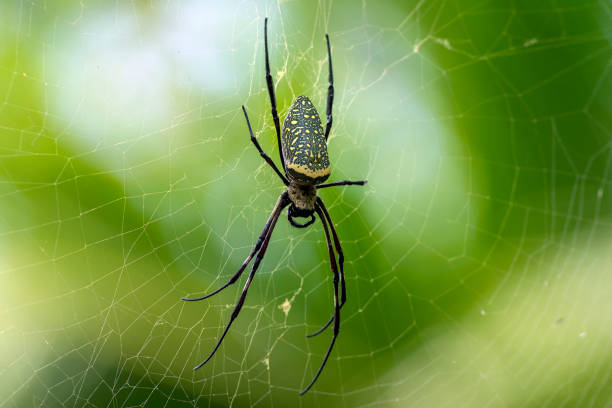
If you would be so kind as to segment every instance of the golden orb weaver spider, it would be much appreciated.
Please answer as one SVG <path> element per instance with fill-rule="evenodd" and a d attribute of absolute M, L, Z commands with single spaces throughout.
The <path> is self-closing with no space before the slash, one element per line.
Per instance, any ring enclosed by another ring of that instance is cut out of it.
<path fill-rule="evenodd" d="M 319 216 L 324 229 L 329 254 L 334 286 L 334 313 L 324 326 L 306 337 L 317 336 L 333 323 L 333 336 L 325 356 L 317 372 L 311 382 L 299 395 L 305 394 L 314 384 L 320 375 L 329 357 L 339 333 L 340 325 L 340 311 L 346 300 L 346 286 L 343 266 L 344 258 L 340 242 L 328 211 L 321 198 L 317 196 L 317 189 L 346 185 L 364 185 L 368 180 L 354 181 L 344 180 L 321 185 L 330 175 L 330 166 L 327 150 L 327 141 L 332 125 L 332 107 L 334 95 L 333 74 L 329 36 L 326 33 L 329 73 L 329 79 L 327 105 L 327 124 L 324 132 L 317 111 L 307 96 L 300 95 L 294 100 L 285 118 L 281 132 L 272 77 L 270 73 L 267 34 L 267 17 L 264 24 L 265 60 L 266 79 L 271 105 L 271 110 L 276 132 L 280 158 L 284 171 L 283 175 L 273 161 L 263 150 L 254 136 L 245 107 L 242 107 L 249 131 L 251 140 L 261 156 L 273 169 L 287 188 L 280 196 L 254 247 L 241 266 L 228 282 L 210 294 L 197 298 L 181 298 L 185 301 L 200 301 L 213 296 L 237 281 L 253 258 L 257 254 L 250 273 L 237 303 L 234 308 L 230 319 L 216 345 L 208 357 L 194 368 L 195 371 L 208 362 L 219 348 L 231 325 L 239 314 L 256 271 L 265 254 L 273 231 L 282 210 L 288 206 L 288 219 L 292 226 L 299 228 L 307 227 L 315 222 L 314 212 Z M 297 223 L 293 218 L 311 218 L 303 224 Z M 337 264 L 334 247 L 338 254 Z"/>

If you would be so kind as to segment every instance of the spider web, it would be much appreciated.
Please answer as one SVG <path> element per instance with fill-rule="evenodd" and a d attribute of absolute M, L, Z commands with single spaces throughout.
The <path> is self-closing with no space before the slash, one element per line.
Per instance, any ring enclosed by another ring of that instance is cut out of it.
<path fill-rule="evenodd" d="M 612 148 L 612 6 L 609 1 L 432 1 L 392 2 L 321 0 L 317 2 L 48 2 L 4 1 L 0 7 L 0 305 L 0 406 L 362 406 L 612 406 L 612 274 Z M 250 144 L 240 105 L 245 104 L 260 143 L 273 159 L 278 159 L 264 76 L 263 17 L 269 16 L 270 52 L 281 118 L 296 95 L 309 94 L 321 114 L 325 108 L 328 68 L 323 34 L 330 33 L 336 80 L 333 129 L 329 144 L 333 180 L 368 178 L 368 185 L 321 191 L 343 243 L 348 292 L 339 339 L 322 376 L 306 396 L 297 394 L 311 380 L 325 354 L 331 332 L 306 340 L 332 312 L 332 280 L 321 224 L 298 231 L 281 218 L 241 313 L 215 357 L 198 372 L 191 369 L 210 353 L 230 316 L 245 279 L 207 301 L 185 304 L 179 297 L 202 295 L 225 283 L 250 251 L 283 186 Z"/>

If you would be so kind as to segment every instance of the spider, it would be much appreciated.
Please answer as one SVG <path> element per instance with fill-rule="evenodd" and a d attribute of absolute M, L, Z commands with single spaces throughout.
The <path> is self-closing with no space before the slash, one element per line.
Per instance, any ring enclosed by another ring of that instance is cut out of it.
<path fill-rule="evenodd" d="M 329 79 L 327 103 L 327 124 L 324 132 L 318 112 L 308 97 L 301 95 L 294 100 L 285 118 L 281 132 L 272 77 L 270 73 L 267 34 L 267 17 L 264 24 L 265 64 L 266 79 L 271 105 L 271 111 L 275 127 L 280 158 L 285 173 L 281 172 L 274 162 L 263 150 L 254 136 L 246 109 L 242 107 L 252 142 L 261 156 L 276 173 L 287 188 L 279 197 L 254 247 L 239 269 L 223 286 L 211 293 L 197 298 L 181 298 L 185 301 L 198 301 L 206 299 L 220 292 L 237 281 L 255 255 L 255 260 L 239 299 L 224 330 L 215 347 L 205 360 L 196 366 L 195 371 L 208 362 L 219 348 L 231 325 L 240 312 L 256 271 L 266 252 L 272 234 L 282 210 L 288 206 L 287 214 L 289 223 L 296 228 L 305 228 L 315 222 L 314 212 L 320 218 L 325 234 L 333 276 L 334 292 L 334 312 L 325 325 L 306 337 L 312 337 L 321 333 L 333 323 L 333 335 L 325 356 L 316 374 L 310 383 L 299 395 L 305 394 L 314 384 L 319 377 L 330 355 L 340 330 L 340 311 L 346 300 L 346 286 L 343 265 L 344 257 L 340 242 L 328 211 L 321 198 L 317 196 L 317 189 L 347 185 L 364 185 L 368 180 L 354 181 L 345 180 L 322 184 L 330 176 L 330 166 L 327 149 L 327 141 L 332 125 L 332 107 L 334 95 L 333 74 L 329 36 L 326 33 L 329 73 Z M 298 223 L 294 218 L 310 218 L 305 223 Z M 334 248 L 338 255 L 337 263 Z"/>

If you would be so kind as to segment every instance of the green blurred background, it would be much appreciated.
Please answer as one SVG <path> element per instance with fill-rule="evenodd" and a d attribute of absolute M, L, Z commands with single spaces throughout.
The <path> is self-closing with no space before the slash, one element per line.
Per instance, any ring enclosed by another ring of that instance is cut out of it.
<path fill-rule="evenodd" d="M 9 0 L 0 5 L 0 406 L 90 407 L 175 406 L 503 407 L 612 406 L 612 4 L 608 1 L 280 1 L 276 2 L 120 1 L 41 2 Z M 345 248 L 348 293 L 339 340 L 319 381 L 305 397 L 297 396 L 321 363 L 331 332 L 309 340 L 303 336 L 319 327 L 332 312 L 332 282 L 321 223 L 298 231 L 282 216 L 242 312 L 215 358 L 195 373 L 192 368 L 207 356 L 227 321 L 244 282 L 200 303 L 182 303 L 179 297 L 202 295 L 224 283 L 248 254 L 283 187 L 251 145 L 239 105 L 246 104 L 259 141 L 275 160 L 278 156 L 264 77 L 263 18 L 269 16 L 271 60 L 282 117 L 296 95 L 307 94 L 324 113 L 327 81 L 324 33 L 331 34 L 336 82 L 333 131 L 329 141 L 333 180 L 369 178 L 367 186 L 322 190 Z"/>

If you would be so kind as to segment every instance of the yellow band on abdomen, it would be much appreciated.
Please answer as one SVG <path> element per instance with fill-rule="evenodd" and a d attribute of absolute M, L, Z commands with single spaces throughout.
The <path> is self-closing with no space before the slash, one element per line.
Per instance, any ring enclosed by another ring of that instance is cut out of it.
<path fill-rule="evenodd" d="M 331 175 L 330 174 L 330 168 L 329 166 L 322 169 L 316 169 L 316 170 L 308 168 L 307 166 L 294 163 L 287 164 L 287 168 L 292 170 L 297 173 L 301 174 L 307 177 L 312 179 L 316 179 Z"/>

